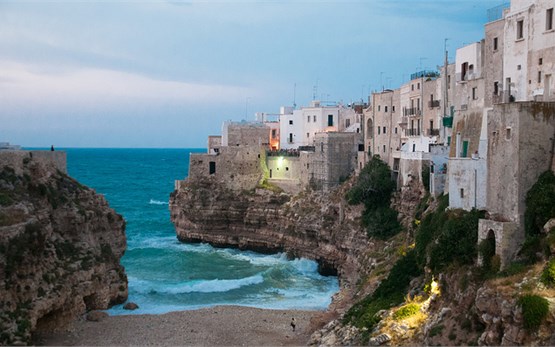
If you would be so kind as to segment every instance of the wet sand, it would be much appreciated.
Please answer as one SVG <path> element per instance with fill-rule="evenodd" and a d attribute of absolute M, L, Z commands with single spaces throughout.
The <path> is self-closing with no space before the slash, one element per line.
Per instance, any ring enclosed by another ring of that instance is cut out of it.
<path fill-rule="evenodd" d="M 98 322 L 92 322 L 81 319 L 75 322 L 64 331 L 50 334 L 38 334 L 34 342 L 43 345 L 68 345 L 121 346 L 142 345 L 175 346 L 187 345 L 204 346 L 305 346 L 310 336 L 309 328 L 311 319 L 322 312 L 318 311 L 272 310 L 233 306 L 220 306 L 196 310 L 175 312 L 159 315 L 140 315 L 110 316 Z M 292 316 L 296 321 L 296 331 L 292 332 L 291 321 Z"/>

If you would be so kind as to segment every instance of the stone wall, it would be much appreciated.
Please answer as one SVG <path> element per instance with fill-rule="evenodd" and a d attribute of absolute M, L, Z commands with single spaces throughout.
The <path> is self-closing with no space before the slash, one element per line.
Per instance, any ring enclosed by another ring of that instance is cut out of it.
<path fill-rule="evenodd" d="M 67 174 L 67 156 L 65 151 L 51 151 L 43 150 L 45 151 L 35 150 L 32 151 L 22 150 L 16 151 L 0 151 L 0 164 L 1 164 L 13 167 L 17 170 L 21 169 L 21 165 L 24 160 L 27 161 L 32 159 L 48 167 L 52 167 L 66 174 Z"/>
<path fill-rule="evenodd" d="M 315 151 L 312 156 L 312 162 L 310 172 L 310 179 L 313 180 L 316 187 L 326 190 L 340 183 L 353 173 L 357 164 L 358 140 L 361 135 L 356 133 L 341 133 L 330 132 L 326 133 L 318 133 L 315 137 Z"/>
<path fill-rule="evenodd" d="M 189 179 L 194 181 L 206 177 L 211 177 L 225 184 L 231 190 L 254 189 L 263 177 L 263 169 L 261 165 L 265 158 L 265 148 L 261 146 L 252 146 L 226 147 L 220 147 L 220 154 L 191 154 L 189 165 Z"/>
<path fill-rule="evenodd" d="M 270 140 L 270 128 L 263 123 L 243 122 L 239 123 L 233 122 L 227 122 L 223 124 L 222 139 L 222 146 L 227 146 L 231 147 L 236 146 L 257 146 L 264 145 L 269 146 Z"/>
<path fill-rule="evenodd" d="M 513 222 L 505 222 L 490 220 L 480 219 L 478 229 L 478 244 L 487 239 L 491 231 L 495 238 L 495 254 L 500 256 L 501 264 L 501 270 L 503 270 L 511 261 L 518 251 L 524 240 L 524 234 L 520 232 L 517 224 Z"/>
<path fill-rule="evenodd" d="M 486 160 L 482 159 L 458 158 L 450 158 L 448 171 L 449 179 L 449 204 L 450 208 L 461 208 L 466 210 L 470 210 L 474 208 L 481 209 L 486 208 L 486 193 L 487 189 Z"/>
<path fill-rule="evenodd" d="M 525 208 L 525 198 L 526 194 L 542 172 L 548 170 L 552 155 L 552 139 L 555 134 L 555 103 L 520 102 L 495 105 L 488 117 L 489 150 L 488 155 L 488 199 L 487 204 L 488 210 L 518 224 L 522 227 L 522 219 Z"/>

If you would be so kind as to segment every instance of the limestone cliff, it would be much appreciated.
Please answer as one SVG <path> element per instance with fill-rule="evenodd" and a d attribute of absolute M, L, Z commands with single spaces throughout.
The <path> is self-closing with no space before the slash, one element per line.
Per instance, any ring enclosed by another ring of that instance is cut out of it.
<path fill-rule="evenodd" d="M 22 156 L 20 151 L 12 160 L 0 161 L 0 344 L 14 344 L 29 343 L 33 331 L 46 331 L 61 327 L 87 310 L 105 309 L 114 304 L 121 303 L 127 298 L 127 280 L 123 267 L 118 263 L 126 248 L 125 225 L 123 218 L 111 209 L 104 198 L 60 171 L 53 165 L 49 165 L 30 156 Z"/>
<path fill-rule="evenodd" d="M 358 217 L 361 211 L 353 212 L 361 207 L 347 206 L 340 191 L 330 195 L 316 192 L 305 192 L 293 197 L 287 194 L 274 192 L 266 189 L 256 189 L 248 191 L 232 191 L 218 181 L 208 177 L 180 183 L 180 188 L 171 194 L 170 201 L 171 219 L 175 225 L 178 239 L 185 242 L 207 242 L 216 246 L 234 247 L 262 252 L 287 252 L 293 256 L 306 257 L 318 261 L 322 273 L 334 274 L 338 271 L 344 280 L 355 281 L 351 270 L 360 267 L 358 256 L 368 245 L 368 240 L 364 232 L 360 232 Z"/>

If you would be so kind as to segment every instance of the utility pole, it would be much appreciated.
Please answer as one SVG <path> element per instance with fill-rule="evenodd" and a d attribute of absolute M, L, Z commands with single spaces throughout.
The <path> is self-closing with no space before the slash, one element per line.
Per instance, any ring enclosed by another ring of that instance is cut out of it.
<path fill-rule="evenodd" d="M 444 65 L 444 92 L 443 113 L 443 117 L 444 119 L 447 115 L 448 99 L 448 87 L 449 89 L 447 74 L 448 76 L 447 68 L 448 70 L 448 57 L 447 44 L 448 38 L 444 38 L 444 50 L 445 54 Z M 445 126 L 442 126 L 443 131 L 443 135 L 442 138 L 444 142 L 446 139 L 446 131 Z M 443 124 L 443 120 L 442 118 L 442 122 Z"/>

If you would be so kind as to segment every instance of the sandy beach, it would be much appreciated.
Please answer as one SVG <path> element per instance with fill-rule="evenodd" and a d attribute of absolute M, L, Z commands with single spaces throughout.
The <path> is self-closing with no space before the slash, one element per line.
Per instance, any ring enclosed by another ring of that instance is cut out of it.
<path fill-rule="evenodd" d="M 159 315 L 140 315 L 110 316 L 98 322 L 87 321 L 83 318 L 75 322 L 65 330 L 57 333 L 37 335 L 34 343 L 40 345 L 84 345 L 107 346 L 149 345 L 168 346 L 186 345 L 219 346 L 305 346 L 310 336 L 309 328 L 311 319 L 322 312 L 318 311 L 272 310 L 233 306 L 220 306 L 196 310 L 175 312 Z M 290 324 L 293 316 L 297 322 L 296 331 L 293 332 Z"/>

